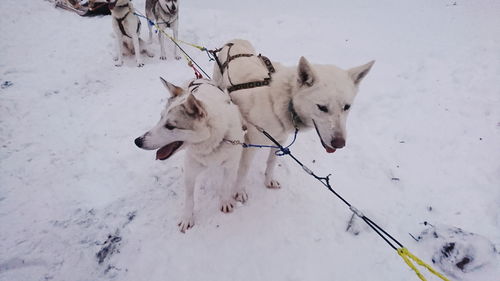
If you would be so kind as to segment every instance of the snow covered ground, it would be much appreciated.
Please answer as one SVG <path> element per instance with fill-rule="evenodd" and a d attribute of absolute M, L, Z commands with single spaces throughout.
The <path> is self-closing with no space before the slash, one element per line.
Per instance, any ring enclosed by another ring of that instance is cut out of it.
<path fill-rule="evenodd" d="M 351 212 L 287 158 L 280 158 L 277 174 L 284 188 L 270 191 L 263 186 L 263 153 L 255 164 L 248 185 L 250 200 L 227 216 L 218 211 L 214 191 L 206 187 L 197 191 L 196 226 L 183 235 L 176 226 L 183 202 L 182 152 L 165 162 L 154 161 L 154 153 L 137 149 L 132 140 L 154 125 L 167 96 L 158 76 L 178 84 L 194 76 L 183 60 L 146 58 L 144 68 L 137 68 L 132 57 L 119 69 L 112 62 L 111 17 L 81 18 L 46 1 L 2 0 L 0 6 L 0 270 L 1 281 L 48 280 L 345 280 L 419 280 L 394 251 L 358 220 L 355 224 L 358 235 L 346 230 Z M 336 190 L 397 238 L 414 253 L 443 272 L 453 280 L 497 280 L 500 275 L 500 256 L 492 247 L 500 248 L 500 6 L 499 0 L 460 0 L 300 1 L 296 0 L 214 1 L 192 0 L 181 3 L 180 38 L 215 49 L 231 38 L 249 39 L 267 57 L 294 66 L 302 54 L 314 63 L 331 63 L 347 69 L 377 59 L 374 68 L 363 82 L 349 119 L 347 147 L 327 156 L 314 132 L 301 132 L 291 151 L 320 175 L 331 174 Z M 443 244 L 458 243 L 454 250 L 469 253 L 473 264 L 482 266 L 461 271 L 435 260 Z M 421 243 L 412 239 L 428 228 L 423 222 L 439 225 L 439 243 L 425 232 Z M 186 46 L 191 55 L 209 72 L 213 69 L 205 54 Z M 449 225 L 478 235 L 457 234 Z M 145 1 L 133 1 L 141 12 Z M 143 39 L 148 34 L 143 24 Z M 452 234 L 441 235 L 443 228 Z M 425 272 L 430 280 L 439 280 Z"/>

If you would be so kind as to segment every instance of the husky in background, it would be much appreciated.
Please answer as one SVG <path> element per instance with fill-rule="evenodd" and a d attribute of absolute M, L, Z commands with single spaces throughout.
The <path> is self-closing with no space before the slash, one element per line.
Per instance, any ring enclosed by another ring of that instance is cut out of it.
<path fill-rule="evenodd" d="M 218 61 L 214 68 L 213 79 L 222 89 L 227 89 L 234 103 L 238 105 L 248 129 L 246 141 L 250 143 L 263 144 L 272 144 L 262 133 L 257 130 L 257 126 L 263 128 L 281 143 L 285 142 L 290 134 L 294 132 L 295 128 L 304 129 L 315 128 L 322 145 L 327 153 L 333 153 L 337 149 L 344 148 L 346 141 L 346 120 L 361 82 L 371 69 L 374 61 L 346 70 L 341 69 L 333 65 L 312 65 L 303 56 L 296 67 L 286 67 L 274 62 L 272 63 L 266 58 L 256 54 L 254 47 L 246 40 L 236 39 L 229 42 L 217 51 Z M 269 154 L 265 174 L 265 185 L 270 188 L 280 188 L 280 183 L 274 179 L 274 169 L 276 161 L 275 151 L 271 150 Z M 242 185 L 256 149 L 247 148 L 243 152 L 238 174 L 237 185 Z"/>
<path fill-rule="evenodd" d="M 181 220 L 178 225 L 181 233 L 194 226 L 194 190 L 197 178 L 210 176 L 210 182 L 219 187 L 220 205 L 220 210 L 226 213 L 231 212 L 235 206 L 233 198 L 240 201 L 245 201 L 248 197 L 242 186 L 235 185 L 238 168 L 242 151 L 242 147 L 238 145 L 231 145 L 232 142 L 243 142 L 244 136 L 240 113 L 237 106 L 232 103 L 228 95 L 208 80 L 202 79 L 193 80 L 184 88 L 178 87 L 162 79 L 163 83 L 170 93 L 170 97 L 157 125 L 140 137 L 135 140 L 135 144 L 142 149 L 157 150 L 156 159 L 165 160 L 181 149 L 186 148 L 184 163 L 185 199 L 184 211 Z"/>
<path fill-rule="evenodd" d="M 114 59 L 116 61 L 115 65 L 119 66 L 123 65 L 123 54 L 135 54 L 136 62 L 137 66 L 140 67 L 145 66 L 141 57 L 141 53 L 145 53 L 150 57 L 154 56 L 146 47 L 143 41 L 139 36 L 141 23 L 138 17 L 134 13 L 134 9 L 130 0 L 107 0 L 112 17 L 112 25 L 116 38 L 116 55 Z"/>
<path fill-rule="evenodd" d="M 146 0 L 145 8 L 146 16 L 149 20 L 154 20 L 158 26 L 162 29 L 169 28 L 172 30 L 174 39 L 178 39 L 178 28 L 179 8 L 179 4 L 177 0 Z M 165 49 L 165 36 L 162 32 L 158 32 L 158 37 L 160 45 L 161 52 L 160 57 L 161 60 L 167 60 Z M 175 59 L 179 60 L 180 58 L 178 47 L 174 45 L 174 53 Z M 152 26 L 148 23 L 149 33 L 149 42 L 152 43 Z"/>

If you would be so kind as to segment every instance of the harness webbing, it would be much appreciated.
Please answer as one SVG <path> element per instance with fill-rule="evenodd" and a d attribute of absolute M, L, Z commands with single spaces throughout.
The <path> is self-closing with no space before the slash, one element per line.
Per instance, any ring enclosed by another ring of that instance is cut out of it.
<path fill-rule="evenodd" d="M 210 50 L 209 52 L 214 58 L 217 64 L 222 75 L 224 71 L 224 68 L 223 68 L 217 55 L 225 46 L 227 46 L 229 47 L 228 54 L 229 56 L 229 51 L 232 45 L 235 45 L 232 43 L 227 43 L 222 47 L 214 50 Z"/>
<path fill-rule="evenodd" d="M 224 91 L 219 87 L 211 82 L 211 80 L 209 80 L 202 78 L 197 78 L 189 83 L 188 88 L 188 90 L 189 88 L 191 93 L 196 92 L 200 86 L 205 84 L 210 85 L 217 88 L 222 92 Z"/>
<path fill-rule="evenodd" d="M 255 55 L 251 54 L 238 54 L 228 57 L 228 58 L 224 63 L 221 68 L 221 72 L 223 73 L 224 69 L 226 69 L 227 68 L 229 63 L 233 60 L 240 57 L 251 57 Z"/>
<path fill-rule="evenodd" d="M 124 27 L 123 22 L 130 13 L 130 11 L 129 11 L 121 18 L 116 18 L 117 23 L 118 23 L 119 28 L 122 34 L 123 35 L 129 38 L 133 38 L 129 35 L 128 35 Z M 139 19 L 138 21 L 137 28 L 136 32 L 138 33 L 140 30 L 141 25 L 141 21 Z"/>
<path fill-rule="evenodd" d="M 237 84 L 236 85 L 232 83 L 229 73 L 228 74 L 228 79 L 231 86 L 227 88 L 228 92 L 230 93 L 237 90 L 246 89 L 264 86 L 269 86 L 272 79 L 271 74 L 275 73 L 275 69 L 270 60 L 266 57 L 259 54 L 258 57 L 264 64 L 268 71 L 268 77 L 264 78 L 263 80 L 253 81 Z M 249 57 L 256 56 L 253 54 L 242 54 L 230 55 L 231 48 L 235 44 L 231 43 L 227 43 L 221 48 L 209 51 L 209 52 L 214 58 L 217 64 L 222 75 L 227 68 L 229 72 L 229 64 L 232 60 L 243 57 Z M 223 63 L 221 63 L 217 55 L 217 53 L 221 52 L 224 47 L 228 47 L 226 61 Z"/>
<path fill-rule="evenodd" d="M 259 54 L 258 56 L 264 64 L 266 67 L 268 71 L 268 77 L 267 77 L 262 80 L 254 81 L 243 83 L 238 84 L 234 85 L 231 82 L 232 86 L 228 88 L 228 92 L 230 93 L 237 90 L 246 89 L 264 86 L 268 86 L 271 82 L 272 78 L 271 74 L 276 72 L 270 60 L 266 57 Z"/>

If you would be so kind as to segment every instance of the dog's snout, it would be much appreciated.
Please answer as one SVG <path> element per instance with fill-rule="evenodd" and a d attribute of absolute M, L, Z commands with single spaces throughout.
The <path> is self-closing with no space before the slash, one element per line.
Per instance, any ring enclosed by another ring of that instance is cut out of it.
<path fill-rule="evenodd" d="M 108 0 L 107 3 L 108 1 L 108 8 L 111 10 L 113 10 L 116 4 L 116 1 L 112 1 Z"/>
<path fill-rule="evenodd" d="M 331 142 L 331 146 L 334 148 L 343 148 L 345 145 L 345 139 L 341 137 L 338 137 L 334 138 Z"/>
<path fill-rule="evenodd" d="M 143 138 L 141 137 L 137 137 L 139 138 L 136 138 L 134 142 L 135 142 L 136 145 L 140 148 L 144 147 L 143 146 Z"/>

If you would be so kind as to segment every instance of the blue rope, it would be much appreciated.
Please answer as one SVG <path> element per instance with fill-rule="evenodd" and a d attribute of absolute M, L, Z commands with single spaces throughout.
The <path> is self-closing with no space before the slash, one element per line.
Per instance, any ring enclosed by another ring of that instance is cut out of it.
<path fill-rule="evenodd" d="M 277 149 L 277 151 L 275 151 L 275 155 L 278 156 L 282 156 L 290 154 L 290 150 L 289 148 L 295 143 L 297 136 L 298 132 L 298 128 L 295 128 L 295 131 L 294 136 L 292 141 L 288 146 L 284 147 L 275 146 L 271 145 L 267 145 L 251 144 L 243 143 L 242 146 L 244 148 L 252 148 L 250 147 L 259 148 L 266 148 Z"/>

